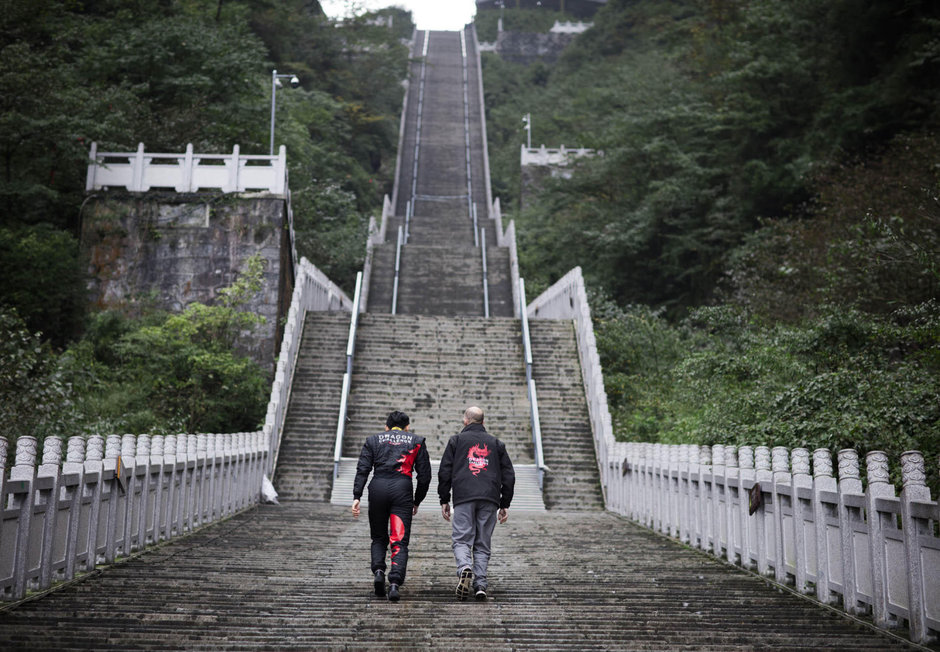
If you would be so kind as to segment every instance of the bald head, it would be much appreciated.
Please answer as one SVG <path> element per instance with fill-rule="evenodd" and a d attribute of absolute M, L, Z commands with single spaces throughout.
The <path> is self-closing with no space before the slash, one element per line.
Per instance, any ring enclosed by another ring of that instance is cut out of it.
<path fill-rule="evenodd" d="M 471 406 L 466 409 L 464 415 L 464 425 L 477 424 L 482 424 L 484 420 L 484 413 L 482 409 L 475 406 Z"/>

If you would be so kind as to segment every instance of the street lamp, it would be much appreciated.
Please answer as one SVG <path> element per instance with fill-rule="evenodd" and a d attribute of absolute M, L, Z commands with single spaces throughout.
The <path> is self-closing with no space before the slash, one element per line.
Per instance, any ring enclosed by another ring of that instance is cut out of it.
<path fill-rule="evenodd" d="M 270 133 L 270 143 L 269 154 L 273 157 L 274 149 L 274 132 L 275 120 L 276 98 L 276 89 L 282 86 L 279 78 L 290 78 L 290 84 L 292 88 L 297 88 L 300 84 L 299 78 L 293 74 L 278 74 L 276 68 L 272 73 L 271 100 Z"/>
<path fill-rule="evenodd" d="M 527 134 L 527 148 L 531 150 L 531 115 L 532 114 L 528 113 L 523 116 L 522 120 L 525 125 L 524 129 L 526 130 Z"/>

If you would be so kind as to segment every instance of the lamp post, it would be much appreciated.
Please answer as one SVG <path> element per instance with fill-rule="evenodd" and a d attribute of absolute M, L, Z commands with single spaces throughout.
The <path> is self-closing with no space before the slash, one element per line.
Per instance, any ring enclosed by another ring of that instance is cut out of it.
<path fill-rule="evenodd" d="M 271 100 L 270 133 L 270 140 L 269 155 L 274 156 L 274 132 L 275 120 L 276 98 L 276 89 L 281 86 L 280 78 L 290 78 L 290 84 L 292 88 L 297 88 L 300 84 L 299 78 L 293 74 L 278 74 L 276 68 L 272 73 Z"/>
<path fill-rule="evenodd" d="M 527 134 L 527 148 L 531 150 L 531 115 L 532 114 L 528 113 L 523 116 L 522 120 L 525 125 L 524 129 L 526 130 Z"/>

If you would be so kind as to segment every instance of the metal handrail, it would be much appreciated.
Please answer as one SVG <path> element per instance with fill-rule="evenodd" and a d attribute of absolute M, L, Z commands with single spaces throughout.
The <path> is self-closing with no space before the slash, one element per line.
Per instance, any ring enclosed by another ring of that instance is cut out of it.
<path fill-rule="evenodd" d="M 536 386 L 535 381 L 532 376 L 532 350 L 526 306 L 524 280 L 520 277 L 519 282 L 520 310 L 522 327 L 522 333 L 528 395 L 530 402 L 534 456 L 538 477 L 539 489 L 543 490 L 544 473 L 551 470 L 545 464 L 542 443 Z"/>
<path fill-rule="evenodd" d="M 490 316 L 489 312 L 488 280 L 485 229 L 480 229 L 482 262 L 483 276 L 484 313 L 484 317 L 488 318 Z"/>
<path fill-rule="evenodd" d="M 403 242 L 403 231 L 400 225 L 398 229 L 394 275 L 392 300 L 391 309 L 391 314 L 395 316 L 397 309 L 397 303 L 399 282 L 400 264 L 401 250 Z"/>
<path fill-rule="evenodd" d="M 340 407 L 338 418 L 334 451 L 334 465 L 333 476 L 334 480 L 338 477 L 339 467 L 342 452 L 345 424 L 347 418 L 348 398 L 350 389 L 355 343 L 355 338 L 357 330 L 363 278 L 363 273 L 358 271 L 352 309 L 346 353 L 346 368 L 343 378 Z"/>
<path fill-rule="evenodd" d="M 475 247 L 479 246 L 479 240 L 478 235 L 479 231 L 477 213 L 477 204 L 474 202 L 472 205 L 472 217 L 474 236 L 474 245 Z"/>

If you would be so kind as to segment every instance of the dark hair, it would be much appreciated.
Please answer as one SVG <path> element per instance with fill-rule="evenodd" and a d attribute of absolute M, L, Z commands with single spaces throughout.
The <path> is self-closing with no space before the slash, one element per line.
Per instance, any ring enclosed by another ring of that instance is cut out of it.
<path fill-rule="evenodd" d="M 403 429 L 410 424 L 410 419 L 406 413 L 399 411 L 392 411 L 388 416 L 386 423 L 387 428 L 393 428 L 397 427 Z"/>

